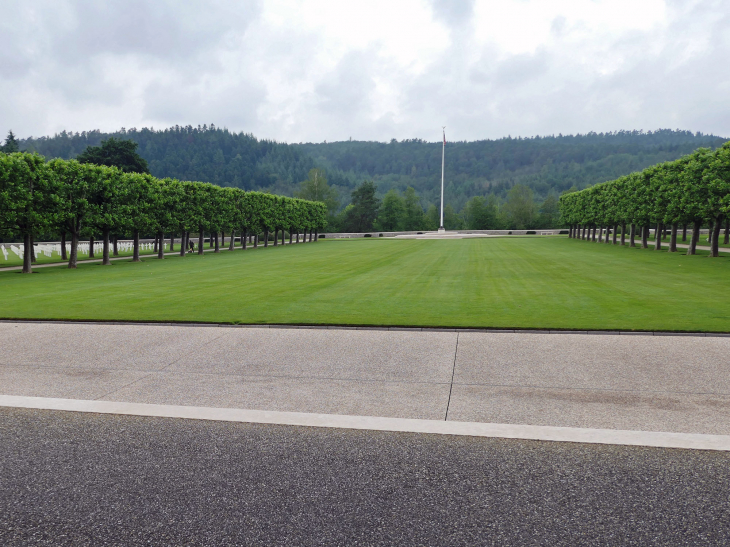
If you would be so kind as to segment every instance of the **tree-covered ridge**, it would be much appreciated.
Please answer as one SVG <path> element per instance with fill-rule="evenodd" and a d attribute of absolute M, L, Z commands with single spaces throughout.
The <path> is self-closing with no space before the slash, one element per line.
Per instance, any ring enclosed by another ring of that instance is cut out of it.
<path fill-rule="evenodd" d="M 687 131 L 659 130 L 654 132 L 626 131 L 580 135 L 515 138 L 466 142 L 446 142 L 446 201 L 459 211 L 470 197 L 492 193 L 503 199 L 511 187 L 520 184 L 530 187 L 538 198 L 544 198 L 551 192 L 558 194 L 574 186 L 580 189 L 659 163 L 675 159 L 700 147 L 718 148 L 726 139 Z M 353 141 L 297 145 L 330 172 L 346 173 L 353 179 L 368 177 L 374 179 L 382 195 L 393 187 L 403 191 L 410 185 L 422 196 L 425 205 L 438 202 L 441 171 L 441 142 L 431 143 L 417 139 L 386 143 Z"/>
<path fill-rule="evenodd" d="M 363 180 L 374 180 L 379 197 L 394 188 L 404 193 L 408 187 L 414 188 L 424 209 L 439 202 L 441 155 L 441 143 L 412 139 L 387 143 L 356 141 L 325 143 L 288 144 L 256 139 L 253 135 L 228 131 L 211 125 L 162 129 L 123 129 L 114 133 L 95 131 L 80 133 L 63 132 L 51 137 L 31 138 L 20 141 L 21 150 L 36 151 L 50 158 L 74 158 L 89 146 L 97 146 L 106 138 L 130 139 L 140 144 L 138 150 L 154 176 L 207 181 L 223 186 L 233 186 L 248 190 L 262 190 L 293 196 L 312 168 L 325 168 L 330 185 L 338 191 L 341 208 L 348 204 L 350 194 Z M 446 142 L 446 182 L 445 201 L 457 211 L 461 211 L 471 197 L 492 194 L 503 202 L 512 187 L 519 184 L 529 187 L 539 202 L 552 193 L 556 195 L 572 187 L 580 189 L 683 156 L 700 147 L 717 148 L 725 139 L 711 135 L 665 129 L 651 132 L 631 131 L 474 141 L 470 142 Z"/>
<path fill-rule="evenodd" d="M 125 129 L 112 133 L 104 133 L 98 130 L 78 133 L 62 132 L 51 137 L 29 138 L 21 141 L 21 149 L 30 152 L 36 152 L 49 158 L 74 159 L 90 146 L 99 146 L 103 140 L 111 138 L 131 140 L 139 144 L 138 152 L 148 163 L 150 173 L 157 177 L 169 177 L 184 180 L 202 180 L 222 186 L 232 186 L 248 190 L 266 190 L 291 196 L 298 183 L 305 179 L 309 170 L 315 166 L 313 160 L 300 151 L 289 145 L 267 140 L 260 140 L 249 134 L 232 132 L 218 128 L 211 126 L 175 126 L 161 131 L 151 128 Z"/>

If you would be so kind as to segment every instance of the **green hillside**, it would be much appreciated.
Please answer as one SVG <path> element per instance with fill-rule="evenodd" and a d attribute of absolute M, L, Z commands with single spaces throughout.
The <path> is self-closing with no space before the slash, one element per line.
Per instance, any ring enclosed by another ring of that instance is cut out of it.
<path fill-rule="evenodd" d="M 414 139 L 387 143 L 358 141 L 323 143 L 288 144 L 256 139 L 253 135 L 233 132 L 212 126 L 174 127 L 162 130 L 146 129 L 123 129 L 114 133 L 103 133 L 97 130 L 81 133 L 62 132 L 51 137 L 29 138 L 21 141 L 21 149 L 36 151 L 48 157 L 73 158 L 90 145 L 98 145 L 101 140 L 113 136 L 139 142 L 139 153 L 148 161 L 152 175 L 208 182 L 291 195 L 313 166 L 325 167 L 330 184 L 337 188 L 343 206 L 348 203 L 351 190 L 364 179 L 374 180 L 381 195 L 393 188 L 403 191 L 409 186 L 415 187 L 424 208 L 438 200 L 441 160 L 441 143 Z M 514 184 L 529 185 L 538 201 L 552 193 L 557 194 L 574 186 L 579 189 L 682 156 L 700 147 L 717 148 L 725 139 L 717 136 L 674 130 L 659 130 L 651 132 L 632 131 L 568 136 L 550 136 L 446 143 L 446 201 L 459 211 L 470 197 L 493 193 L 500 200 Z"/>

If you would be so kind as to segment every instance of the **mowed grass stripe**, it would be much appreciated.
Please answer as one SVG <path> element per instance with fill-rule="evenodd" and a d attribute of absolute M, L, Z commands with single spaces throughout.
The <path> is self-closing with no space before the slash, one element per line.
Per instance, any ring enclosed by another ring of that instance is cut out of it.
<path fill-rule="evenodd" d="M 73 272 L 62 267 L 39 269 L 31 276 L 13 272 L 0 272 L 0 315 L 4 318 L 314 324 L 473 327 L 709 331 L 730 331 L 730 260 L 725 257 L 713 259 L 557 238 L 477 238 L 458 240 L 372 240 L 324 241 L 314 244 L 167 258 L 162 262 L 150 257 L 137 264 L 121 261 L 107 267 L 86 263 Z"/>

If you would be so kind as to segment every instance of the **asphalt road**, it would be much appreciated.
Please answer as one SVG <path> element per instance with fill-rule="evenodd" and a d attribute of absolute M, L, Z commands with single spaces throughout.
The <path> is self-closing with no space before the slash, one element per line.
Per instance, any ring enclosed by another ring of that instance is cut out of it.
<path fill-rule="evenodd" d="M 609 545 L 718 545 L 730 542 L 730 453 L 343 430 L 74 413 L 0 408 L 0 545 Z"/>

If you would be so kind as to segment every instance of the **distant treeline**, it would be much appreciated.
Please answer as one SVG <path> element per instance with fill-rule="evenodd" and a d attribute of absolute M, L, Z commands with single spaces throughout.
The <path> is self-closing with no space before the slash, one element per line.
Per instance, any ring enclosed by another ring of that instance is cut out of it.
<path fill-rule="evenodd" d="M 381 199 L 393 188 L 403 195 L 408 187 L 414 188 L 423 210 L 438 204 L 440 189 L 441 143 L 412 139 L 386 143 L 357 141 L 325 143 L 287 144 L 257 139 L 251 134 L 232 132 L 211 126 L 177 126 L 162 130 L 147 129 L 123 129 L 114 133 L 95 131 L 76 133 L 62 132 L 51 137 L 31 138 L 19 141 L 21 150 L 36 151 L 49 158 L 73 159 L 89 146 L 95 146 L 110 136 L 139 142 L 139 151 L 154 176 L 207 181 L 218 185 L 294 196 L 312 168 L 322 168 L 336 194 L 337 209 L 341 212 L 350 202 L 351 192 L 367 180 L 372 180 Z M 663 129 L 655 131 L 624 131 L 568 136 L 552 136 L 459 142 L 447 142 L 445 202 L 464 217 L 468 218 L 467 203 L 472 197 L 490 199 L 500 207 L 506 204 L 509 192 L 516 186 L 529 188 L 538 208 L 550 196 L 556 197 L 568 189 L 581 189 L 684 156 L 701 147 L 715 149 L 726 140 L 720 137 L 685 131 Z"/>

